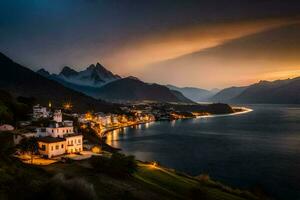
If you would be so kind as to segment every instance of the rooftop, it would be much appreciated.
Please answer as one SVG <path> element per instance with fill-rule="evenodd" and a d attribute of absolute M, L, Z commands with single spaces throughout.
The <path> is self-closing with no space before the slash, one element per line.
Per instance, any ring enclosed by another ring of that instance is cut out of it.
<path fill-rule="evenodd" d="M 65 141 L 65 139 L 64 138 L 54 137 L 46 136 L 48 137 L 44 137 L 38 138 L 38 141 L 46 143 L 55 143 Z"/>

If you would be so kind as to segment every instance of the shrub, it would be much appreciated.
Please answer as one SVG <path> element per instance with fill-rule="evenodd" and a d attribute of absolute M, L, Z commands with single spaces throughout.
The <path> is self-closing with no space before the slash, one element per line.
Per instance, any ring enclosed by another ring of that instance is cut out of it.
<path fill-rule="evenodd" d="M 137 164 L 134 156 L 127 156 L 123 154 L 117 153 L 113 153 L 111 157 L 109 158 L 100 156 L 93 157 L 91 158 L 90 162 L 96 172 L 108 174 L 112 176 L 124 178 L 129 176 L 134 173 L 137 169 Z"/>
<path fill-rule="evenodd" d="M 42 186 L 40 190 L 35 197 L 37 199 L 55 200 L 58 199 L 60 200 L 77 199 L 93 200 L 97 199 L 95 190 L 93 185 L 85 180 L 80 178 L 76 178 L 68 179 L 62 174 L 58 174 L 55 176 Z M 47 194 L 46 196 L 44 195 Z"/>

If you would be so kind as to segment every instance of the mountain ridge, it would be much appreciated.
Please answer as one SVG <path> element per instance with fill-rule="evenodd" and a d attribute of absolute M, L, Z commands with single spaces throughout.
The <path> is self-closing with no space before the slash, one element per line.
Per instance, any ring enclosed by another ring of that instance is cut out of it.
<path fill-rule="evenodd" d="M 170 89 L 162 85 L 156 84 L 152 84 L 146 83 L 133 76 L 122 78 L 105 69 L 106 68 L 98 63 L 96 65 L 92 64 L 89 67 L 82 71 L 78 72 L 68 67 L 63 69 L 59 75 L 47 73 L 47 71 L 43 69 L 38 70 L 37 73 L 47 78 L 55 81 L 67 87 L 76 91 L 81 92 L 94 98 L 99 99 L 104 99 L 108 101 L 119 102 L 142 101 L 152 101 L 165 102 L 172 101 L 170 102 L 192 103 L 192 101 L 179 92 Z M 97 86 L 94 84 L 80 84 L 80 82 L 74 81 L 70 81 L 74 76 L 78 76 L 77 72 L 82 74 L 81 78 L 91 78 L 95 81 L 102 81 L 98 74 L 102 74 L 103 76 L 110 77 L 115 76 L 113 77 L 117 78 L 112 81 L 106 82 L 104 80 L 103 82 L 105 83 Z M 90 76 L 86 76 L 82 75 L 83 74 L 88 74 L 89 71 Z M 109 90 L 105 88 L 110 88 Z M 66 73 L 66 76 L 63 74 Z"/>
<path fill-rule="evenodd" d="M 172 85 L 169 84 L 165 86 L 169 88 L 169 89 L 181 92 L 184 96 L 196 102 L 205 101 L 206 101 L 212 96 L 215 94 L 214 90 L 208 90 L 200 88 L 192 87 L 179 87 Z"/>
<path fill-rule="evenodd" d="M 292 78 L 280 80 L 270 81 L 262 80 L 256 83 L 252 84 L 248 86 L 226 88 L 222 90 L 212 97 L 211 96 L 210 101 L 214 102 L 235 103 L 256 103 L 279 104 L 300 104 L 300 77 L 295 77 L 297 78 Z"/>
<path fill-rule="evenodd" d="M 21 96 L 28 97 L 32 97 L 36 98 L 37 102 L 41 104 L 48 105 L 49 101 L 51 101 L 53 105 L 60 106 L 67 101 L 71 101 L 72 104 L 75 111 L 79 111 L 94 110 L 106 112 L 116 111 L 120 110 L 118 106 L 110 103 L 99 100 L 94 99 L 84 94 L 77 92 L 65 87 L 53 80 L 50 80 L 31 70 L 15 62 L 0 52 L 0 65 L 1 69 L 0 78 L 0 89 L 9 92 L 16 97 Z"/>

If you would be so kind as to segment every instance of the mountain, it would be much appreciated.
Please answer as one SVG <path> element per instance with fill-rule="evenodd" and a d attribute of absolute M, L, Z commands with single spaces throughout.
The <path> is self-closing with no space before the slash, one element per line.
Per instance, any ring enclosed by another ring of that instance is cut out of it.
<path fill-rule="evenodd" d="M 65 66 L 60 73 L 60 75 L 64 77 L 64 78 L 68 78 L 76 76 L 79 74 L 78 72 L 74 70 L 67 66 Z"/>
<path fill-rule="evenodd" d="M 233 87 L 227 88 L 222 90 L 208 100 L 213 102 L 236 103 L 248 103 L 253 104 L 257 103 L 264 104 L 300 104 L 300 77 L 295 78 L 283 80 L 269 81 L 261 81 L 252 85 L 243 87 Z"/>
<path fill-rule="evenodd" d="M 164 86 L 156 84 L 151 84 L 145 83 L 135 77 L 130 76 L 126 78 L 122 78 L 105 69 L 104 67 L 99 64 L 89 66 L 85 71 L 78 72 L 68 67 L 64 67 L 59 75 L 51 74 L 42 68 L 36 72 L 49 79 L 56 81 L 64 86 L 79 92 L 81 92 L 96 99 L 105 99 L 108 101 L 122 102 L 146 100 L 152 101 L 171 102 L 176 102 L 191 103 L 192 101 L 184 96 L 180 92 L 171 90 Z M 105 84 L 96 84 L 100 79 L 106 81 L 102 82 Z M 80 82 L 80 79 L 85 80 L 85 82 Z M 89 82 L 94 84 L 85 84 Z M 82 77 L 90 77 L 86 79 Z"/>
<path fill-rule="evenodd" d="M 269 81 L 261 81 L 246 88 L 242 93 L 235 97 L 231 100 L 232 102 L 243 103 L 259 103 L 282 104 L 300 104 L 300 77 L 295 78 L 283 80 Z"/>
<path fill-rule="evenodd" d="M 1 89 L 10 93 L 16 97 L 20 96 L 29 97 L 34 97 L 37 103 L 44 104 L 44 105 L 51 101 L 53 105 L 59 106 L 63 103 L 70 100 L 72 104 L 75 111 L 80 111 L 84 112 L 91 109 L 98 111 L 109 112 L 114 110 L 118 110 L 118 106 L 103 101 L 97 100 L 78 92 L 72 90 L 63 86 L 55 81 L 48 79 L 13 61 L 2 53 L 0 53 L 0 89 Z M 48 74 L 42 71 L 38 71 L 41 73 Z"/>
<path fill-rule="evenodd" d="M 164 86 L 156 84 L 150 84 L 143 82 L 138 79 L 129 77 L 127 78 L 120 79 L 105 85 L 99 88 L 99 93 L 100 98 L 110 101 L 118 102 L 131 101 L 152 101 L 167 102 L 188 103 L 192 103 L 192 101 L 183 96 L 180 92 L 172 91 L 168 88 Z"/>
<path fill-rule="evenodd" d="M 93 64 L 88 67 L 84 70 L 78 72 L 71 68 L 67 66 L 65 66 L 59 74 L 52 74 L 53 78 L 57 80 L 59 79 L 68 83 L 74 84 L 79 86 L 100 87 L 110 82 L 120 79 L 121 77 L 112 73 L 99 63 L 95 65 Z"/>
<path fill-rule="evenodd" d="M 213 96 L 209 98 L 209 101 L 214 102 L 220 102 L 227 103 L 232 101 L 232 99 L 241 94 L 247 87 L 229 87 L 231 88 L 226 88 L 220 91 Z"/>
<path fill-rule="evenodd" d="M 166 85 L 169 89 L 181 92 L 184 96 L 196 102 L 205 101 L 206 101 L 212 96 L 216 93 L 215 90 L 210 91 L 208 90 L 192 87 L 179 87 L 172 85 Z"/>

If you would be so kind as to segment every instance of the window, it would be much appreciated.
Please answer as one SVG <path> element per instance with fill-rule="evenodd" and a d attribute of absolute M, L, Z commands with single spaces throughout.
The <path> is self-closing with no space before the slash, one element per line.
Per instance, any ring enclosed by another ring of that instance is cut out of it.
<path fill-rule="evenodd" d="M 81 142 L 81 140 L 79 138 L 78 141 L 79 145 Z"/>
<path fill-rule="evenodd" d="M 46 150 L 46 146 L 44 144 L 40 146 L 42 147 L 40 149 L 44 151 Z"/>
<path fill-rule="evenodd" d="M 51 146 L 51 151 L 53 151 L 53 146 Z"/>
<path fill-rule="evenodd" d="M 52 134 L 54 132 L 53 128 L 52 130 Z"/>
<path fill-rule="evenodd" d="M 55 149 L 56 148 L 57 151 L 59 149 L 59 145 L 56 145 Z"/>
<path fill-rule="evenodd" d="M 64 148 L 64 145 L 62 143 L 61 148 Z"/>

